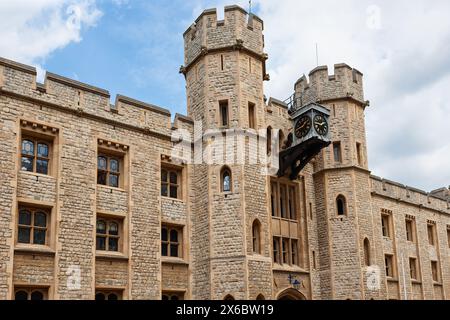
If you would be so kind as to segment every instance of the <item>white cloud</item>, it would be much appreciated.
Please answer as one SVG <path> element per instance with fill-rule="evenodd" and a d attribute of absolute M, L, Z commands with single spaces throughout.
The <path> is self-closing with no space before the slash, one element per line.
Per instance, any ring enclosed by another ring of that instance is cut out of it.
<path fill-rule="evenodd" d="M 450 9 L 450 2 L 445 0 L 425 1 L 375 1 L 359 0 L 337 1 L 328 0 L 306 1 L 288 0 L 280 1 L 258 0 L 259 15 L 265 22 L 265 36 L 266 50 L 269 54 L 268 69 L 272 80 L 265 84 L 266 94 L 285 100 L 293 91 L 293 84 L 303 73 L 307 74 L 316 64 L 315 43 L 319 45 L 319 65 L 328 65 L 331 74 L 334 63 L 345 62 L 363 72 L 365 81 L 365 97 L 371 101 L 371 106 L 367 109 L 366 118 L 370 167 L 375 174 L 428 190 L 450 184 L 450 147 L 447 138 L 447 129 L 450 116 L 450 102 L 444 97 L 450 86 L 450 20 L 446 17 Z"/>
<path fill-rule="evenodd" d="M 43 76 L 41 63 L 50 53 L 57 49 L 62 48 L 72 42 L 81 42 L 81 32 L 83 28 L 94 26 L 102 14 L 97 8 L 94 0 L 16 0 L 14 1 L 0 1 L 0 29 L 2 33 L 0 44 L 0 56 L 15 60 L 23 63 L 35 65 L 38 70 L 38 76 L 41 80 Z"/>

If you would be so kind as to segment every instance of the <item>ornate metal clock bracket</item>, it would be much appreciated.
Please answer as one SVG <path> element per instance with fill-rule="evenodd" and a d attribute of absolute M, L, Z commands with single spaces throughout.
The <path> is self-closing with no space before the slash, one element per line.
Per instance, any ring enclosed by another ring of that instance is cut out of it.
<path fill-rule="evenodd" d="M 315 103 L 312 103 L 297 109 L 293 104 L 290 112 L 293 123 L 294 133 L 293 132 L 294 140 L 292 146 L 287 149 L 280 152 L 279 159 L 279 167 L 278 176 L 284 176 L 290 167 L 289 179 L 293 180 L 297 178 L 300 171 L 324 148 L 330 145 L 331 142 L 329 128 L 329 110 L 323 106 Z"/>

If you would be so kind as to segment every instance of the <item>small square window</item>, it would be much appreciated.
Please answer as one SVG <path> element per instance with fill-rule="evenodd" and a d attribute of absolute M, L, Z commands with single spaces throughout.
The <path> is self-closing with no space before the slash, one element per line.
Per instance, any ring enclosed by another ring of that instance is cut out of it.
<path fill-rule="evenodd" d="M 181 199 L 182 196 L 181 191 L 181 186 L 182 170 L 163 166 L 161 169 L 161 196 L 166 197 L 177 199 Z"/>
<path fill-rule="evenodd" d="M 107 154 L 102 152 L 103 153 L 99 153 L 97 160 L 97 184 L 104 185 L 117 188 L 121 187 L 122 180 L 121 174 L 123 170 L 123 156 L 119 156 Z"/>
<path fill-rule="evenodd" d="M 173 226 L 163 225 L 161 228 L 161 255 L 163 256 L 178 257 L 182 258 L 182 228 Z"/>
<path fill-rule="evenodd" d="M 24 135 L 22 138 L 21 149 L 21 170 L 24 171 L 33 172 L 47 175 L 50 174 L 50 162 L 52 143 L 51 139 L 45 140 L 31 136 Z"/>
<path fill-rule="evenodd" d="M 50 210 L 48 209 L 27 207 L 25 206 L 19 206 L 19 211 L 17 225 L 17 242 L 23 244 L 48 245 L 48 234 L 50 218 Z"/>
<path fill-rule="evenodd" d="M 101 216 L 98 216 L 96 226 L 96 250 L 101 251 L 121 252 L 122 250 L 121 245 L 122 247 L 123 219 L 114 219 Z"/>

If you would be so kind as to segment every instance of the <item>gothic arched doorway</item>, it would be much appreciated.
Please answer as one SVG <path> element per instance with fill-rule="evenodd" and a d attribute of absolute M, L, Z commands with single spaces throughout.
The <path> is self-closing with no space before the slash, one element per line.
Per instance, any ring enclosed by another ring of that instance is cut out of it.
<path fill-rule="evenodd" d="M 298 290 L 291 288 L 289 288 L 281 292 L 277 295 L 277 300 L 307 300 L 305 296 L 300 292 Z"/>

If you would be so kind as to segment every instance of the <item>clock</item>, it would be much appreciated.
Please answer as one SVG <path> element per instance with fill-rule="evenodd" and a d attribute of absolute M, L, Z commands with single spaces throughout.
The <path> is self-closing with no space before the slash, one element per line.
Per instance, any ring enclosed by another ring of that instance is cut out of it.
<path fill-rule="evenodd" d="M 316 131 L 319 135 L 324 136 L 328 133 L 328 124 L 324 116 L 320 114 L 319 114 L 314 117 L 314 127 Z"/>
<path fill-rule="evenodd" d="M 312 124 L 311 118 L 310 117 L 305 115 L 306 116 L 304 116 L 298 120 L 295 126 L 295 133 L 296 137 L 300 139 L 306 136 L 309 132 L 311 128 Z"/>

